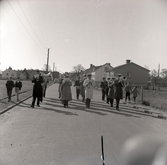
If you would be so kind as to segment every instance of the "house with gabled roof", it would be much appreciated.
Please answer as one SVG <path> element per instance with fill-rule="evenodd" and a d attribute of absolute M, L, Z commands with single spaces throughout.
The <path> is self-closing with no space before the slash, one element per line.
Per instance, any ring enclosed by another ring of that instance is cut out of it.
<path fill-rule="evenodd" d="M 96 66 L 92 64 L 90 64 L 90 68 L 86 69 L 85 71 L 81 73 L 81 77 L 84 75 L 82 74 L 86 74 L 86 75 L 90 73 L 92 74 L 92 79 L 94 79 L 96 84 L 96 86 L 98 86 L 102 80 L 104 78 L 102 77 L 107 77 L 107 71 L 113 69 L 113 67 L 109 64 L 111 63 L 105 63 L 104 65 Z"/>
<path fill-rule="evenodd" d="M 120 65 L 108 71 L 108 74 L 112 74 L 113 76 L 117 76 L 117 74 L 121 74 L 126 77 L 127 80 L 125 81 L 129 82 L 134 85 L 141 86 L 146 86 L 148 84 L 149 78 L 149 72 L 151 71 L 133 62 L 130 61 L 132 60 L 126 60 L 126 63 L 122 65 Z"/>

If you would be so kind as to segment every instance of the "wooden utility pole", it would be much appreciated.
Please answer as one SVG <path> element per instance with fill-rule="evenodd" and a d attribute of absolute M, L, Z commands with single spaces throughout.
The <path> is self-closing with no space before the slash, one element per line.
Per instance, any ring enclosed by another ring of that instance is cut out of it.
<path fill-rule="evenodd" d="M 160 75 L 159 77 L 160 73 L 160 63 L 158 66 L 158 91 L 160 88 Z"/>
<path fill-rule="evenodd" d="M 53 64 L 53 71 L 54 73 L 55 65 L 55 61 Z"/>
<path fill-rule="evenodd" d="M 51 48 L 48 48 L 47 61 L 46 71 L 48 72 L 49 62 L 49 49 Z"/>

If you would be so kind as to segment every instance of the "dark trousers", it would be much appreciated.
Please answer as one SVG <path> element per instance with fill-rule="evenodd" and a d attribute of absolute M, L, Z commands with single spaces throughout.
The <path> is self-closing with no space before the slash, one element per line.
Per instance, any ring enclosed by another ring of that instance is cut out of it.
<path fill-rule="evenodd" d="M 126 103 L 127 97 L 130 102 L 130 92 L 126 92 L 125 101 Z"/>
<path fill-rule="evenodd" d="M 102 88 L 102 100 L 105 100 L 105 97 L 106 93 L 104 88 Z"/>
<path fill-rule="evenodd" d="M 87 108 L 91 107 L 90 106 L 91 99 L 87 98 L 86 99 L 85 103 Z"/>
<path fill-rule="evenodd" d="M 112 108 L 113 106 L 114 99 L 109 99 L 110 105 Z"/>
<path fill-rule="evenodd" d="M 85 100 L 85 96 L 82 97 L 82 102 L 86 101 Z"/>
<path fill-rule="evenodd" d="M 116 99 L 116 109 L 120 108 L 119 107 L 119 105 L 120 99 Z"/>
<path fill-rule="evenodd" d="M 136 97 L 134 97 L 134 102 L 136 102 Z"/>
<path fill-rule="evenodd" d="M 46 95 L 46 93 L 47 85 L 46 85 L 43 90 L 43 97 L 47 96 Z"/>
<path fill-rule="evenodd" d="M 12 90 L 12 89 L 7 88 L 7 90 L 8 100 L 11 100 Z"/>
<path fill-rule="evenodd" d="M 33 96 L 32 106 L 34 106 L 36 101 L 37 98 L 37 105 L 39 105 L 40 101 L 40 96 Z"/>
<path fill-rule="evenodd" d="M 63 100 L 64 107 L 68 107 L 68 101 L 67 100 Z"/>
<path fill-rule="evenodd" d="M 76 87 L 76 98 L 79 99 L 80 89 L 77 89 Z"/>

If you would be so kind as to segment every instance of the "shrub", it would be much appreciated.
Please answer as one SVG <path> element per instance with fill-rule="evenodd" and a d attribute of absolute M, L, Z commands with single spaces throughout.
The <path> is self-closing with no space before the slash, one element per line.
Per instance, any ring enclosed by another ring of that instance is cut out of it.
<path fill-rule="evenodd" d="M 150 106 L 150 102 L 149 101 L 145 101 L 145 99 L 142 103 L 143 105 Z"/>

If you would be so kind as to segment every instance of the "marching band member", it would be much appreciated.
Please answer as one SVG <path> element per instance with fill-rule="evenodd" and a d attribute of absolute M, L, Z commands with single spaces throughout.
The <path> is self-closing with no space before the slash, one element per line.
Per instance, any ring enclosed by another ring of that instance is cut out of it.
<path fill-rule="evenodd" d="M 106 99 L 106 103 L 109 104 L 109 100 L 108 95 L 109 88 L 108 85 L 110 81 L 110 77 L 108 77 L 107 80 L 106 88 L 105 89 Z"/>
<path fill-rule="evenodd" d="M 93 100 L 93 90 L 94 82 L 91 78 L 91 76 L 93 75 L 89 74 L 88 73 L 87 78 L 84 82 L 83 84 L 85 88 L 85 94 L 86 102 L 85 100 L 86 108 L 90 108 L 90 103 L 92 98 Z"/>
<path fill-rule="evenodd" d="M 74 84 L 74 85 L 76 88 L 76 98 L 79 99 L 80 89 L 80 77 L 78 76 Z"/>
<path fill-rule="evenodd" d="M 107 85 L 108 85 L 105 77 L 104 76 L 102 83 L 101 81 L 100 85 L 102 92 L 102 99 L 104 102 L 105 98 L 106 92 Z M 106 97 L 106 99 L 107 99 L 107 98 Z"/>
<path fill-rule="evenodd" d="M 71 89 L 72 83 L 69 78 L 69 74 L 67 72 L 63 81 L 62 80 L 61 89 L 61 98 L 65 108 L 68 107 L 68 102 L 72 100 L 72 96 Z"/>
<path fill-rule="evenodd" d="M 108 93 L 108 97 L 110 104 L 111 107 L 113 107 L 113 103 L 115 98 L 115 88 L 114 83 L 115 77 L 112 77 L 112 79 L 109 83 L 108 87 L 109 89 Z"/>
<path fill-rule="evenodd" d="M 40 73 L 39 70 L 36 70 L 36 75 L 33 76 L 32 84 L 33 83 L 34 83 L 33 90 L 33 98 L 31 106 L 33 109 L 36 101 L 37 98 L 37 106 L 40 107 L 40 101 L 42 101 L 42 90 L 43 92 L 42 88 L 43 78 Z"/>
<path fill-rule="evenodd" d="M 124 81 L 121 77 L 123 76 L 121 74 L 117 74 L 117 79 L 114 81 L 115 91 L 116 107 L 116 108 L 119 112 L 119 104 L 121 99 L 123 99 L 123 93 Z"/>
<path fill-rule="evenodd" d="M 86 74 L 84 74 L 82 79 L 80 81 L 80 94 L 82 97 L 82 102 L 86 101 L 85 100 L 85 88 L 83 84 L 86 78 Z"/>

